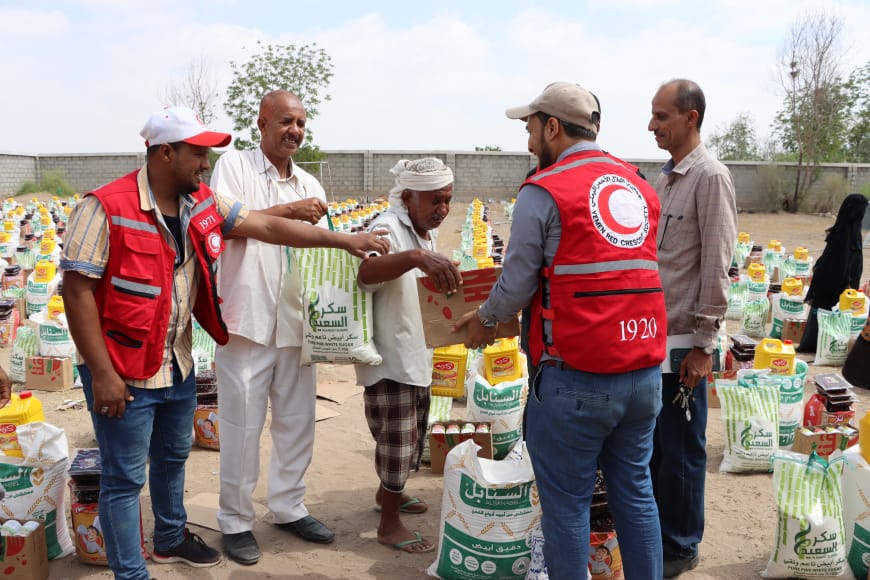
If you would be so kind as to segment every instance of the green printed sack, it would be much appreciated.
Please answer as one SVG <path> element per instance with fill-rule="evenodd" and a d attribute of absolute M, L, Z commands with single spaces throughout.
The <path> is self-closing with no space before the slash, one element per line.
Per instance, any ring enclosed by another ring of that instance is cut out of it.
<path fill-rule="evenodd" d="M 0 516 L 4 519 L 39 519 L 44 523 L 48 558 L 55 559 L 71 554 L 73 549 L 66 518 L 65 493 L 67 485 L 68 451 L 67 439 L 63 429 L 44 422 L 35 422 L 20 425 L 17 430 L 18 439 L 24 458 L 0 456 L 0 483 L 5 491 L 5 496 L 0 502 Z"/>
<path fill-rule="evenodd" d="M 778 449 L 779 433 L 779 388 L 774 384 L 762 384 L 742 386 L 731 381 L 716 381 L 717 391 L 721 404 L 721 415 L 723 419 L 726 437 L 723 460 L 720 466 L 720 472 L 769 471 L 769 460 Z"/>
<path fill-rule="evenodd" d="M 848 343 L 851 335 L 852 315 L 847 312 L 831 311 L 820 308 L 817 310 L 818 332 L 816 355 L 813 364 L 831 366 L 842 366 L 848 354 Z"/>
<path fill-rule="evenodd" d="M 772 553 L 766 567 L 760 574 L 765 578 L 788 578 L 854 580 L 847 558 L 842 502 L 841 481 L 845 462 L 841 454 L 827 462 L 815 453 L 809 455 L 780 451 L 773 457 L 773 479 L 777 518 L 777 527 Z"/>
<path fill-rule="evenodd" d="M 302 333 L 302 363 L 307 364 L 323 362 L 378 365 L 383 361 L 373 342 L 372 309 L 372 295 L 358 288 L 357 277 L 360 259 L 342 250 L 327 248 L 305 248 L 287 250 L 288 268 L 291 273 L 294 267 L 298 267 L 302 283 L 303 328 Z"/>
<path fill-rule="evenodd" d="M 480 448 L 473 440 L 467 440 L 450 450 L 445 460 L 444 477 L 438 547 L 435 561 L 428 569 L 428 574 L 446 580 L 523 580 L 530 566 L 531 556 L 531 534 L 540 526 L 541 508 L 530 459 L 524 443 L 518 444 L 506 459 L 500 461 L 478 458 L 477 453 Z"/>
<path fill-rule="evenodd" d="M 764 338 L 766 335 L 765 328 L 770 305 L 768 300 L 765 298 L 760 300 L 750 299 L 744 304 L 742 313 L 740 333 L 753 338 Z"/>
<path fill-rule="evenodd" d="M 199 373 L 213 369 L 215 356 L 216 344 L 215 340 L 202 327 L 194 317 L 192 327 L 192 354 L 196 372 Z"/>
<path fill-rule="evenodd" d="M 756 387 L 760 385 L 773 386 L 779 390 L 779 449 L 790 449 L 794 442 L 795 432 L 802 425 L 804 406 L 803 402 L 805 381 L 808 370 L 807 363 L 799 359 L 795 363 L 795 373 L 791 375 L 784 375 L 774 374 L 768 369 L 741 369 L 738 373 L 738 385 L 748 387 Z"/>
<path fill-rule="evenodd" d="M 744 305 L 747 299 L 747 281 L 741 279 L 730 283 L 728 291 L 728 304 L 726 314 L 726 318 L 736 320 L 741 320 L 743 312 Z"/>
<path fill-rule="evenodd" d="M 870 464 L 862 457 L 859 446 L 855 445 L 843 451 L 845 462 L 842 484 L 843 494 L 843 515 L 848 559 L 851 570 L 859 578 L 867 578 L 870 571 Z"/>
<path fill-rule="evenodd" d="M 527 367 L 524 355 L 520 355 L 518 363 L 523 371 L 523 377 L 512 381 L 504 381 L 493 386 L 482 376 L 484 359 L 480 358 L 476 362 L 466 384 L 467 403 L 466 412 L 466 421 L 489 422 L 491 426 L 494 458 L 500 459 L 506 456 L 513 446 L 522 439 L 523 413 L 528 394 L 528 386 Z"/>

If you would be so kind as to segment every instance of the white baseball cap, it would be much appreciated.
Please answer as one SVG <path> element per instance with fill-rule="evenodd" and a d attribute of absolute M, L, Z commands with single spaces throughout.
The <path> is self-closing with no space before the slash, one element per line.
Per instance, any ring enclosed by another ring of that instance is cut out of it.
<path fill-rule="evenodd" d="M 146 139 L 146 147 L 170 143 L 183 142 L 193 145 L 205 147 L 226 147 L 232 139 L 231 134 L 211 131 L 207 129 L 194 111 L 186 107 L 167 107 L 150 115 L 139 135 Z"/>

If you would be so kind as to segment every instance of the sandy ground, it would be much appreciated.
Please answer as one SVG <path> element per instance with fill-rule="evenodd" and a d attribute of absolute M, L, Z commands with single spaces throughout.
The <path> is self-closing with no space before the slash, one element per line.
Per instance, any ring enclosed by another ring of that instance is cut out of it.
<path fill-rule="evenodd" d="M 198 570 L 179 565 L 151 565 L 151 575 L 163 579 L 230 579 L 234 580 L 285 579 L 404 579 L 425 577 L 424 569 L 433 561 L 433 554 L 415 555 L 402 553 L 378 544 L 374 536 L 379 516 L 373 509 L 378 482 L 373 469 L 373 444 L 365 423 L 362 398 L 358 393 L 339 404 L 320 400 L 320 404 L 341 414 L 317 423 L 314 460 L 307 474 L 308 492 L 305 500 L 310 511 L 336 531 L 336 542 L 327 546 L 311 545 L 273 527 L 265 514 L 254 530 L 263 552 L 263 559 L 255 567 L 244 567 L 227 560 L 212 568 Z M 687 580 L 713 578 L 743 579 L 756 578 L 768 560 L 775 527 L 771 475 L 766 473 L 743 475 L 719 474 L 724 440 L 720 410 L 712 409 L 708 424 L 707 529 L 701 549 L 701 566 L 683 577 Z M 834 220 L 829 216 L 740 214 L 740 229 L 750 232 L 758 243 L 778 237 L 789 250 L 801 243 L 817 256 L 823 247 L 824 231 Z M 443 480 L 424 467 L 410 478 L 407 491 L 426 500 L 431 507 L 427 514 L 405 516 L 408 526 L 437 541 Z M 80 389 L 58 393 L 37 393 L 45 404 L 47 420 L 66 429 L 71 448 L 95 446 L 89 416 L 85 410 L 55 411 L 56 405 L 64 399 L 81 397 Z M 194 448 L 187 466 L 186 497 L 202 493 L 218 492 L 218 452 Z M 50 564 L 51 579 L 111 578 L 107 569 L 79 564 L 73 556 Z M 466 205 L 457 203 L 441 234 L 440 247 L 446 252 L 458 244 L 458 229 L 464 218 Z M 323 365 L 319 369 L 319 384 L 353 386 L 354 377 L 351 367 Z M 265 472 L 272 440 L 266 430 L 261 444 L 261 482 L 254 499 L 265 504 Z M 150 535 L 153 522 L 147 488 L 143 493 L 143 510 L 146 535 Z M 500 206 L 491 204 L 496 230 L 506 234 L 507 229 Z M 220 546 L 220 533 L 200 527 L 195 528 L 212 546 Z M 870 409 L 870 393 L 858 392 L 860 400 L 856 405 L 859 416 Z M 834 372 L 838 369 L 811 367 L 810 373 Z M 454 405 L 454 418 L 462 418 L 462 404 Z M 8 348 L 0 350 L 0 356 L 8 360 Z M 870 261 L 865 256 L 865 274 L 870 271 Z"/>

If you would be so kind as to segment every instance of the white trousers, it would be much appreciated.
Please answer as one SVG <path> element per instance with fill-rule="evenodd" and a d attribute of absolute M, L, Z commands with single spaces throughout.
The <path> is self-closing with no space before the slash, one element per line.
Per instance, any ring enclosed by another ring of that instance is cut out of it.
<path fill-rule="evenodd" d="M 252 496 L 259 477 L 260 439 L 266 416 L 267 407 L 271 402 L 271 427 L 272 445 L 268 479 L 268 505 L 275 523 L 283 523 L 297 520 L 309 514 L 302 501 L 305 492 L 304 473 L 312 459 L 315 423 L 316 385 L 314 366 L 301 366 L 301 348 L 264 346 L 232 334 L 228 344 L 217 348 L 215 358 L 218 387 L 220 454 L 220 499 L 217 519 L 222 532 L 229 534 L 252 530 L 256 517 Z"/>

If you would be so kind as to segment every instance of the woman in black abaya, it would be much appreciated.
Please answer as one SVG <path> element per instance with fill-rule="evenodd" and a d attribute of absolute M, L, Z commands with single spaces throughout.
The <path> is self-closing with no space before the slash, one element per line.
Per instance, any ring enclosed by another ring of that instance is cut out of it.
<path fill-rule="evenodd" d="M 838 302 L 840 294 L 847 288 L 858 289 L 863 267 L 861 227 L 862 220 L 869 202 L 862 194 L 852 193 L 843 200 L 834 225 L 827 230 L 825 248 L 813 267 L 813 275 L 805 301 L 812 306 L 804 333 L 797 352 L 815 352 L 818 334 L 817 311 L 820 307 L 829 311 Z"/>

